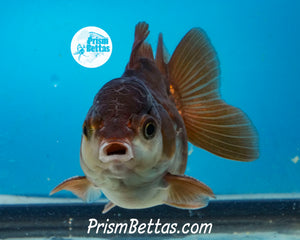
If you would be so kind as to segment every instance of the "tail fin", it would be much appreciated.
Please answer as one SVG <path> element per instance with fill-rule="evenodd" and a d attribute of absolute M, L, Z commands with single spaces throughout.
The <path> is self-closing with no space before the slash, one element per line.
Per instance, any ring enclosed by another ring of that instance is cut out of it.
<path fill-rule="evenodd" d="M 220 73 L 219 64 L 216 53 L 204 31 L 195 27 L 185 35 L 175 50 L 168 64 L 168 73 L 171 92 L 175 100 L 176 105 L 184 120 L 187 131 L 188 138 L 191 143 L 219 156 L 230 159 L 242 161 L 250 161 L 258 158 L 258 137 L 256 131 L 248 117 L 238 108 L 228 105 L 220 98 L 219 89 L 219 77 Z"/>

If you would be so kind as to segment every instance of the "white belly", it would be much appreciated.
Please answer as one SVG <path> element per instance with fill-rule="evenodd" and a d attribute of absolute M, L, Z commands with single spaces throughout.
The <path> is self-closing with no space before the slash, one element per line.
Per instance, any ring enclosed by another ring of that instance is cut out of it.
<path fill-rule="evenodd" d="M 117 205 L 124 208 L 135 209 L 146 208 L 158 205 L 163 204 L 167 197 L 167 187 L 163 187 L 163 180 L 157 181 L 150 183 L 146 184 L 143 186 L 127 186 L 123 183 L 119 184 L 120 188 L 112 190 L 111 188 L 102 188 L 103 193 L 105 194 L 107 198 Z"/>

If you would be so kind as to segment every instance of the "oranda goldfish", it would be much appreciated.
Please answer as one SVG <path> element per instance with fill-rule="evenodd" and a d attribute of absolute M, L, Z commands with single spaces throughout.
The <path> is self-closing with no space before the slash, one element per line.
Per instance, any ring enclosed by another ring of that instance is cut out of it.
<path fill-rule="evenodd" d="M 85 176 L 71 178 L 58 185 L 50 194 L 56 193 L 61 190 L 69 190 L 82 199 L 90 202 L 98 199 L 102 191 L 110 201 L 104 208 L 104 214 L 116 205 L 123 208 L 138 209 L 164 204 L 186 209 L 198 209 L 206 206 L 210 197 L 214 197 L 212 190 L 203 183 L 195 179 L 184 175 L 187 162 L 188 141 L 195 145 L 221 157 L 241 161 L 250 161 L 258 158 L 258 139 L 256 131 L 248 117 L 238 108 L 228 105 L 220 98 L 219 87 L 220 70 L 217 54 L 204 31 L 198 28 L 194 28 L 187 33 L 176 48 L 170 59 L 164 46 L 162 34 L 159 35 L 158 44 L 155 59 L 151 47 L 145 40 L 149 34 L 148 23 L 141 22 L 136 25 L 134 41 L 130 58 L 123 75 L 106 83 L 95 96 L 94 101 L 84 121 L 80 152 L 80 163 Z"/>

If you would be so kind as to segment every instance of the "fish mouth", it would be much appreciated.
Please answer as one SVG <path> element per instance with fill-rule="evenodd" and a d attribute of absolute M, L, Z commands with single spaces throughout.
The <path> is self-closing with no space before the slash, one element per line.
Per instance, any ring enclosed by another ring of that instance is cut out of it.
<path fill-rule="evenodd" d="M 133 153 L 132 149 L 131 144 L 128 143 L 128 141 L 104 141 L 100 144 L 99 155 L 99 160 L 105 163 L 112 162 L 117 162 L 121 163 L 122 162 L 126 162 L 132 159 L 133 157 Z"/>

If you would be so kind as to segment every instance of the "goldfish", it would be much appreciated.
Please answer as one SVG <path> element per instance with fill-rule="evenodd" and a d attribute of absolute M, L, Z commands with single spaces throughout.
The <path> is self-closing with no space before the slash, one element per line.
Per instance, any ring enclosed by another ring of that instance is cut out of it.
<path fill-rule="evenodd" d="M 135 28 L 134 41 L 129 61 L 122 76 L 106 83 L 96 95 L 83 123 L 80 152 L 80 164 L 85 176 L 79 176 L 67 179 L 52 190 L 50 195 L 62 190 L 70 191 L 80 198 L 88 202 L 96 201 L 103 193 L 109 200 L 103 210 L 103 214 L 116 206 L 128 209 L 141 209 L 164 204 L 183 209 L 198 209 L 207 206 L 210 198 L 216 198 L 210 187 L 194 178 L 184 175 L 187 166 L 188 148 L 188 142 L 196 146 L 223 158 L 247 162 L 257 159 L 259 155 L 258 144 L 258 134 L 251 121 L 243 111 L 233 106 L 229 105 L 221 98 L 219 89 L 220 75 L 220 64 L 215 50 L 205 32 L 199 28 L 193 28 L 184 36 L 170 57 L 163 42 L 162 33 L 159 34 L 155 58 L 151 45 L 145 41 L 149 34 L 149 24 L 140 21 Z"/>

